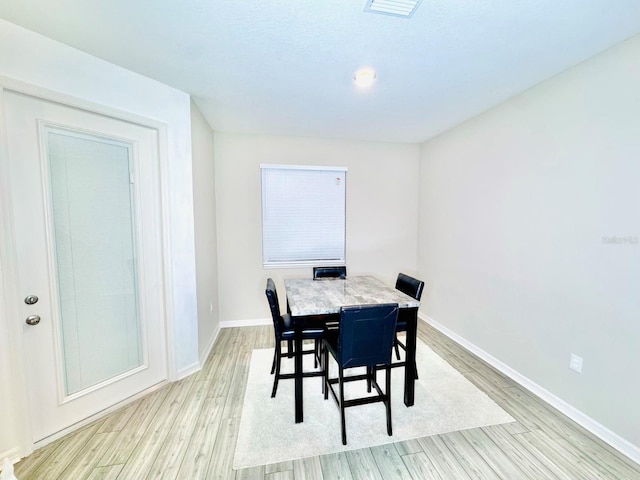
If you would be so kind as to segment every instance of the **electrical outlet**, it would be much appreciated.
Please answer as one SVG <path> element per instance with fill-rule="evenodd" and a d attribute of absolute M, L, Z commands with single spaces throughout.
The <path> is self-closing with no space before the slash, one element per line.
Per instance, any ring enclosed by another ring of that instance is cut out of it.
<path fill-rule="evenodd" d="M 214 307 L 212 302 L 210 302 L 210 313 L 213 313 Z"/>
<path fill-rule="evenodd" d="M 574 354 L 571 354 L 570 365 L 569 363 L 569 368 L 579 373 L 582 373 L 583 363 L 583 358 L 578 356 Z"/>

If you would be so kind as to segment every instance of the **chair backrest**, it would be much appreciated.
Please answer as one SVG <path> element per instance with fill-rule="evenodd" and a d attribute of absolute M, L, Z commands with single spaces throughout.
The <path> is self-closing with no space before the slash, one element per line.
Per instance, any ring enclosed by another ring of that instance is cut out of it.
<path fill-rule="evenodd" d="M 363 366 L 372 366 L 390 363 L 398 313 L 398 304 L 381 304 L 379 305 L 366 305 L 342 307 L 340 311 L 340 318 L 339 341 L 338 347 L 339 353 L 338 363 L 344 368 Z"/>
<path fill-rule="evenodd" d="M 277 336 L 283 327 L 282 322 L 280 311 L 278 298 L 276 288 L 274 283 L 272 279 L 268 277 L 265 292 L 268 300 L 276 333 Z"/>
<path fill-rule="evenodd" d="M 313 267 L 313 278 L 314 280 L 322 278 L 336 278 L 345 279 L 347 275 L 346 266 L 333 266 L 329 267 Z"/>
<path fill-rule="evenodd" d="M 402 273 L 399 273 L 397 279 L 395 288 L 400 291 L 410 296 L 419 301 L 421 297 L 423 290 L 424 286 L 424 282 Z"/>

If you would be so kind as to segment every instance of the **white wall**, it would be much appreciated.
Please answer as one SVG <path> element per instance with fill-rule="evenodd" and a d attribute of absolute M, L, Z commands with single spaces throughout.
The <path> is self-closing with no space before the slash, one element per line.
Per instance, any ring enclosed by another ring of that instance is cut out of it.
<path fill-rule="evenodd" d="M 196 267 L 196 278 L 198 306 L 198 351 L 202 363 L 210 349 L 219 330 L 218 271 L 216 227 L 215 175 L 214 168 L 214 134 L 206 120 L 194 102 L 191 101 L 191 117 L 193 172 L 194 212 Z"/>
<path fill-rule="evenodd" d="M 171 322 L 173 343 L 170 353 L 172 370 L 178 373 L 198 367 L 198 332 L 196 304 L 191 154 L 190 99 L 185 93 L 136 74 L 4 21 L 0 19 L 0 75 L 80 100 L 151 119 L 166 126 L 166 155 L 161 160 L 163 171 L 163 200 L 168 214 L 164 238 L 170 261 L 166 272 L 168 316 Z M 19 332 L 18 327 L 8 323 L 6 304 L 0 318 L 9 332 Z M 4 445 L 15 445 L 15 438 L 5 438 L 5 430 L 0 427 L 0 454 Z M 0 363 L 8 362 L 11 351 L 0 351 Z M 0 391 L 4 394 L 12 391 L 12 385 L 0 385 Z M 11 231 L 3 225 L 3 244 Z M 9 341 L 19 342 L 18 334 Z"/>
<path fill-rule="evenodd" d="M 509 366 L 635 446 L 640 448 L 640 384 L 637 370 L 640 362 L 640 137 L 640 37 L 636 37 L 423 144 L 421 155 L 418 271 L 426 282 L 423 311 L 437 322 Z M 568 368 L 571 352 L 584 358 L 582 375 Z M 606 242 L 613 236 L 632 237 L 617 244 Z"/>
<path fill-rule="evenodd" d="M 399 270 L 413 271 L 416 266 L 419 145 L 347 141 L 300 137 L 240 135 L 216 132 L 215 151 L 216 175 L 216 207 L 217 211 L 220 315 L 221 322 L 234 321 L 268 320 L 270 315 L 264 292 L 266 279 L 271 276 L 276 281 L 282 306 L 285 297 L 282 279 L 286 277 L 311 276 L 311 268 L 287 269 L 262 269 L 261 215 L 261 179 L 260 164 L 285 164 L 347 166 L 347 274 L 375 274 L 388 283 L 393 283 Z"/>

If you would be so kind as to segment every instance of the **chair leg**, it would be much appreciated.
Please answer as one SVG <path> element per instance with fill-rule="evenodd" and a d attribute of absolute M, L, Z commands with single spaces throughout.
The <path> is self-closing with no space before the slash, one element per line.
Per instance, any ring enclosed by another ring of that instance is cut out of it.
<path fill-rule="evenodd" d="M 320 367 L 323 372 L 323 394 L 327 390 L 326 385 L 327 380 L 328 382 L 329 370 L 329 364 L 328 351 L 322 340 L 320 340 Z"/>
<path fill-rule="evenodd" d="M 385 394 L 387 398 L 385 404 L 386 402 L 387 424 L 387 431 L 389 436 L 392 436 L 392 428 L 391 405 L 391 370 L 390 366 L 387 366 L 386 371 L 386 386 L 385 384 L 386 389 Z"/>
<path fill-rule="evenodd" d="M 274 374 L 275 369 L 276 365 L 277 352 L 277 348 L 278 347 L 274 348 L 274 353 L 272 365 L 271 369 L 270 374 Z M 276 345 L 278 343 L 277 339 L 276 341 Z"/>
<path fill-rule="evenodd" d="M 324 347 L 323 352 L 323 377 L 322 375 L 323 381 L 323 387 L 324 399 L 327 400 L 328 398 L 329 385 L 328 382 L 329 378 L 328 355 L 328 349 Z"/>
<path fill-rule="evenodd" d="M 367 367 L 367 393 L 371 393 L 372 389 L 372 384 L 373 382 L 377 382 L 377 370 L 375 366 L 371 367 Z"/>
<path fill-rule="evenodd" d="M 340 402 L 341 426 L 342 444 L 347 445 L 346 426 L 345 412 L 344 401 L 344 375 L 343 368 L 339 365 L 339 385 L 340 393 L 339 391 L 340 398 Z"/>
<path fill-rule="evenodd" d="M 276 345 L 275 358 L 275 371 L 274 382 L 271 396 L 273 399 L 276 395 L 280 375 L 281 353 L 281 345 L 278 341 Z"/>
<path fill-rule="evenodd" d="M 394 341 L 394 347 L 397 361 L 398 360 L 400 360 L 399 347 L 398 341 L 397 338 Z"/>

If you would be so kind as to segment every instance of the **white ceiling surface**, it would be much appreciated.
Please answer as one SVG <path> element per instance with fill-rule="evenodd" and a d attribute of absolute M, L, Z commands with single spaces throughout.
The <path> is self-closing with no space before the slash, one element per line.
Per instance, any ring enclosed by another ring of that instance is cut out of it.
<path fill-rule="evenodd" d="M 302 135 L 400 142 L 421 142 L 582 61 L 640 32 L 640 0 L 424 0 L 411 19 L 363 12 L 364 0 L 0 0 L 0 17 L 118 65 L 190 93 L 214 130 L 241 133 Z M 353 83 L 353 73 L 361 66 L 372 66 L 377 72 L 376 84 L 369 91 L 358 90 Z"/>

